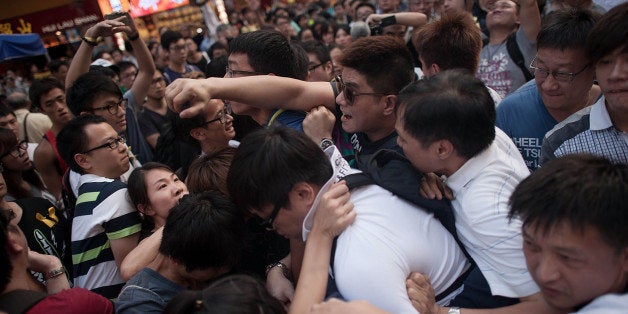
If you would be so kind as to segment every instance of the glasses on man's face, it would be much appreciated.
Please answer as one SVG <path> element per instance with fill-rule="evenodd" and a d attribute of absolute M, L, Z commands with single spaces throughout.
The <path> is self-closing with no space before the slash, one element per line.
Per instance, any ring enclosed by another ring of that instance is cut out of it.
<path fill-rule="evenodd" d="M 576 76 L 580 74 L 591 65 L 588 62 L 580 71 L 573 73 L 569 72 L 555 71 L 551 71 L 541 68 L 537 67 L 537 57 L 536 55 L 529 66 L 529 68 L 533 71 L 536 78 L 544 80 L 551 74 L 556 81 L 565 82 L 569 82 L 573 81 Z"/>
<path fill-rule="evenodd" d="M 219 111 L 217 117 L 213 119 L 204 122 L 201 126 L 203 127 L 217 121 L 224 125 L 228 123 L 228 117 L 232 115 L 232 111 L 230 107 L 226 106 L 225 107 L 224 109 Z"/>
<path fill-rule="evenodd" d="M 323 63 L 318 63 L 320 64 L 310 65 L 308 68 L 308 72 L 310 73 L 314 72 L 317 68 L 323 65 Z"/>
<path fill-rule="evenodd" d="M 116 137 L 118 138 L 111 139 L 109 140 L 105 143 L 96 147 L 87 150 L 81 153 L 82 154 L 86 154 L 99 149 L 105 148 L 109 148 L 110 150 L 114 150 L 118 148 L 120 144 L 121 143 L 125 143 L 125 139 L 122 137 Z"/>
<path fill-rule="evenodd" d="M 126 108 L 127 103 L 127 99 L 121 99 L 117 102 L 112 102 L 104 106 L 92 108 L 91 111 L 105 110 L 106 109 L 111 115 L 115 115 L 119 112 L 119 108 Z"/>
<path fill-rule="evenodd" d="M 8 155 L 10 155 L 15 158 L 17 158 L 21 156 L 23 151 L 25 153 L 28 147 L 28 144 L 26 140 L 20 142 L 10 150 L 4 153 L 0 158 L 1 159 Z"/>
<path fill-rule="evenodd" d="M 262 75 L 263 73 L 256 72 L 254 71 L 234 70 L 228 67 L 227 65 L 226 70 L 226 77 L 231 78 L 235 76 L 236 75 L 248 76 L 255 75 Z"/>
<path fill-rule="evenodd" d="M 374 92 L 366 93 L 357 93 L 354 91 L 348 88 L 347 87 L 343 80 L 341 75 L 336 75 L 335 78 L 337 89 L 343 94 L 346 101 L 347 105 L 351 105 L 355 102 L 355 98 L 359 96 L 367 95 L 374 96 L 384 96 L 388 94 L 384 93 L 378 93 Z"/>
<path fill-rule="evenodd" d="M 273 210 L 268 218 L 260 223 L 261 224 L 259 225 L 268 230 L 270 230 L 274 229 L 273 224 L 280 209 L 283 205 L 280 203 L 276 203 L 273 209 Z"/>
<path fill-rule="evenodd" d="M 187 50 L 187 46 L 185 45 L 175 45 L 168 48 L 172 51 L 183 51 Z"/>

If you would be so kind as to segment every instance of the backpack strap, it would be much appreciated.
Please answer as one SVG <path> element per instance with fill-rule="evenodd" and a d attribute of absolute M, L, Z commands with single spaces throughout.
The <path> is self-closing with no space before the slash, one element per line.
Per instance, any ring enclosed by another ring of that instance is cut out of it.
<path fill-rule="evenodd" d="M 535 77 L 530 73 L 525 63 L 524 58 L 516 40 L 516 32 L 507 37 L 506 44 L 507 51 L 510 57 L 514 62 L 521 70 L 524 76 L 526 81 L 529 81 Z"/>
<path fill-rule="evenodd" d="M 24 139 L 28 142 L 30 142 L 28 137 L 27 124 L 27 118 L 30 113 L 27 113 L 24 118 L 23 122 L 24 134 Z"/>
<path fill-rule="evenodd" d="M 47 296 L 47 294 L 42 292 L 33 291 L 27 290 L 14 290 L 0 296 L 0 310 L 5 311 L 8 313 L 24 313 L 35 305 Z"/>
<path fill-rule="evenodd" d="M 265 127 L 269 128 L 277 118 L 280 115 L 286 110 L 282 109 L 278 109 L 272 116 L 267 124 L 267 126 Z"/>

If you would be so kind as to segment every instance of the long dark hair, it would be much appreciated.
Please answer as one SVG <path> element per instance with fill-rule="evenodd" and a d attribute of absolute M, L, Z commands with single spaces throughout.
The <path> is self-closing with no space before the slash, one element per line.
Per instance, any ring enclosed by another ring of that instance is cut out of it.
<path fill-rule="evenodd" d="M 23 187 L 20 183 L 23 180 L 36 187 L 41 190 L 45 190 L 45 186 L 41 178 L 32 166 L 29 170 L 23 171 L 15 171 L 7 169 L 3 166 L 3 175 L 5 179 L 8 194 L 16 199 L 19 199 L 28 197 L 32 197 L 31 191 Z M 5 154 L 15 147 L 18 143 L 18 139 L 12 131 L 5 129 L 0 129 L 0 156 Z"/>

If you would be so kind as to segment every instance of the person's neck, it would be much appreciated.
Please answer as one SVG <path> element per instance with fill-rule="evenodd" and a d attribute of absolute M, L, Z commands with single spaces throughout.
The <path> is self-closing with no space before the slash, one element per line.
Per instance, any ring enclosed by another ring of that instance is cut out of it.
<path fill-rule="evenodd" d="M 625 133 L 628 133 L 628 112 L 624 111 L 619 111 L 611 109 L 606 103 L 606 108 L 613 124 L 616 128 Z"/>
<path fill-rule="evenodd" d="M 369 141 L 374 142 L 378 141 L 385 138 L 389 136 L 393 133 L 395 132 L 394 124 L 393 120 L 392 124 L 385 121 L 384 122 L 383 120 L 381 125 L 378 129 L 369 131 L 365 131 L 364 133 L 367 137 Z"/>
<path fill-rule="evenodd" d="M 63 123 L 53 122 L 53 124 L 51 128 L 51 130 L 55 136 L 55 138 L 58 134 L 63 128 L 68 123 Z"/>
<path fill-rule="evenodd" d="M 437 172 L 439 175 L 444 175 L 447 177 L 449 177 L 459 170 L 465 163 L 469 161 L 470 160 L 459 156 L 456 153 L 455 155 L 450 157 L 445 163 L 443 168 L 441 171 Z"/>
<path fill-rule="evenodd" d="M 207 142 L 209 141 L 202 141 L 204 142 L 199 142 L 201 149 L 201 150 L 204 154 L 208 154 L 208 153 L 221 148 L 227 147 L 229 146 L 229 142 L 227 141 L 222 143 L 218 143 L 215 141 Z"/>
<path fill-rule="evenodd" d="M 271 115 L 272 110 L 265 109 L 259 108 L 255 108 L 253 113 L 250 115 L 252 119 L 258 123 L 260 125 L 264 126 L 267 124 L 268 120 Z"/>
<path fill-rule="evenodd" d="M 176 270 L 178 266 L 174 262 L 172 259 L 160 253 L 159 252 L 157 256 L 147 267 L 155 271 L 165 278 L 174 283 L 187 288 L 188 282 L 178 274 Z"/>
<path fill-rule="evenodd" d="M 33 276 L 26 267 L 28 263 L 25 257 L 22 259 L 12 259 L 11 264 L 13 266 L 13 270 L 11 273 L 10 281 L 2 293 L 3 294 L 16 290 L 25 290 L 42 292 L 46 292 L 44 288 Z"/>
<path fill-rule="evenodd" d="M 517 28 L 511 28 L 500 26 L 499 26 L 490 30 L 489 44 L 493 45 L 500 44 L 506 41 L 507 38 L 517 30 Z"/>
<path fill-rule="evenodd" d="M 172 63 L 174 62 L 169 62 L 168 65 L 169 68 L 174 71 L 180 73 L 185 73 L 185 63 L 178 64 Z"/>
<path fill-rule="evenodd" d="M 167 110 L 167 102 L 166 104 L 165 98 L 154 98 L 148 97 L 146 102 L 144 104 L 145 107 L 151 110 L 159 113 L 163 115 L 165 115 L 165 114 Z"/>

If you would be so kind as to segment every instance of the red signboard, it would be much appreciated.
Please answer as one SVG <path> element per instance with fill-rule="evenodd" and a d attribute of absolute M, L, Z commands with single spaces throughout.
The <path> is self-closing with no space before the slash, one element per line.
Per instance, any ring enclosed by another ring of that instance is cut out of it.
<path fill-rule="evenodd" d="M 16 34 L 37 33 L 43 35 L 49 34 L 68 29 L 79 27 L 86 24 L 92 24 L 103 19 L 96 1 L 76 1 L 71 4 L 50 9 L 29 14 L 0 21 L 0 33 L 7 34 Z"/>
<path fill-rule="evenodd" d="M 130 13 L 132 17 L 138 17 L 151 14 L 158 12 L 172 9 L 181 6 L 187 5 L 189 2 L 189 0 L 137 0 L 133 1 L 130 1 Z"/>

